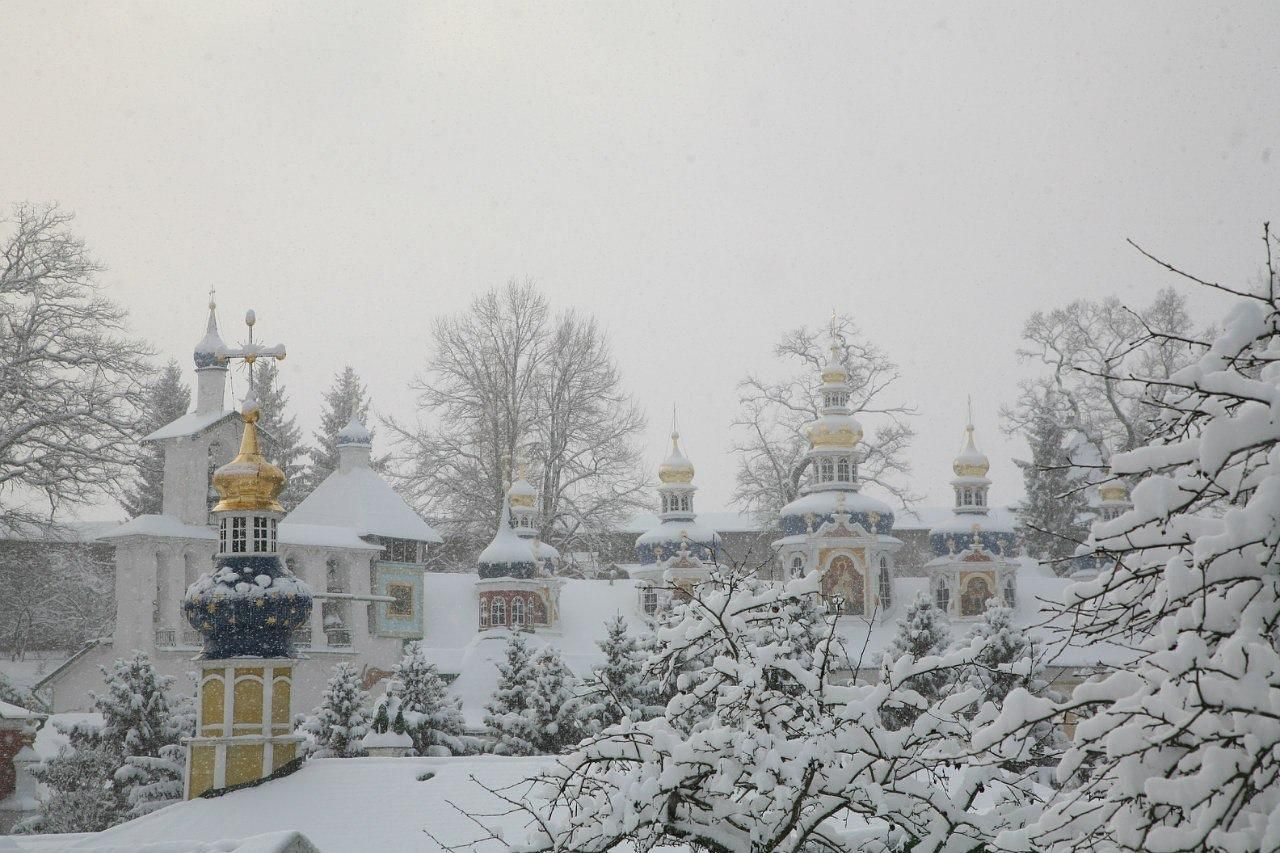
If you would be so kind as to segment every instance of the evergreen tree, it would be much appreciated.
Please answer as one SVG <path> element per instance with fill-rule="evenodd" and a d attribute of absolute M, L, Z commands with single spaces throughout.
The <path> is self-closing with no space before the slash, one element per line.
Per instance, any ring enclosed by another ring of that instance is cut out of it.
<path fill-rule="evenodd" d="M 886 680 L 900 660 L 907 656 L 917 662 L 928 656 L 939 656 L 945 653 L 951 642 L 950 631 L 946 620 L 929 596 L 921 593 L 908 606 L 902 618 L 898 621 L 894 637 L 882 656 L 882 680 Z M 900 690 L 915 691 L 927 706 L 937 703 L 946 692 L 952 677 L 948 669 L 941 668 L 910 675 L 895 686 Z M 924 709 L 900 702 L 882 709 L 882 719 L 889 728 L 898 729 L 911 725 Z"/>
<path fill-rule="evenodd" d="M 1067 447 L 1068 435 L 1056 396 L 1051 389 L 1046 388 L 1038 399 L 1038 404 L 1026 428 L 1025 435 L 1031 450 L 1031 461 L 1014 460 L 1023 472 L 1026 497 L 1016 508 L 1023 529 L 1022 536 L 1028 554 L 1041 560 L 1062 560 L 1071 556 L 1088 535 L 1088 506 L 1079 472 L 1073 468 Z"/>
<path fill-rule="evenodd" d="M 338 467 L 337 435 L 354 416 L 373 434 L 372 426 L 369 422 L 369 400 L 366 388 L 352 367 L 346 366 L 335 375 L 333 382 L 323 396 L 320 427 L 313 435 L 313 445 L 307 450 L 310 462 L 305 475 L 305 481 L 308 491 L 313 490 Z"/>
<path fill-rule="evenodd" d="M 181 738 L 194 732 L 194 713 L 188 702 L 171 703 L 167 692 L 173 679 L 156 673 L 145 653 L 137 652 L 130 659 L 114 661 L 111 671 L 103 669 L 108 691 L 95 697 L 94 708 L 104 718 L 101 726 L 82 723 L 60 728 L 69 741 L 51 761 L 33 767 L 33 775 L 49 789 L 49 795 L 41 804 L 41 813 L 29 828 L 42 832 L 96 831 L 181 799 L 184 756 Z"/>
<path fill-rule="evenodd" d="M 352 664 L 343 661 L 337 665 L 319 705 L 303 723 L 301 729 L 311 737 L 313 743 L 308 749 L 309 756 L 339 758 L 356 757 L 364 753 L 360 741 L 368 731 L 371 718 L 366 706 L 368 695 L 362 687 L 359 674 Z"/>
<path fill-rule="evenodd" d="M 305 450 L 302 444 L 302 435 L 295 416 L 289 414 L 289 400 L 287 392 L 279 379 L 278 368 L 273 361 L 264 361 L 255 365 L 255 392 L 262 409 L 260 424 L 264 454 L 267 459 L 281 468 L 287 479 L 287 486 L 278 499 L 286 512 L 295 508 L 308 493 L 304 482 Z"/>
<path fill-rule="evenodd" d="M 137 428 L 138 437 L 142 438 L 184 415 L 190 404 L 190 389 L 182 380 L 183 375 L 176 361 L 171 359 L 148 386 L 141 411 L 142 418 Z M 159 514 L 162 510 L 163 464 L 163 449 L 157 442 L 139 442 L 136 465 L 137 471 L 133 483 L 126 488 L 120 503 L 131 518 L 146 514 Z"/>
<path fill-rule="evenodd" d="M 485 725 L 488 732 L 496 741 L 495 752 L 508 755 L 528 755 L 534 753 L 534 735 L 532 721 L 528 714 L 533 662 L 531 653 L 523 633 L 515 632 L 508 639 L 505 661 L 498 662 L 499 680 L 491 701 L 486 707 Z"/>
<path fill-rule="evenodd" d="M 581 739 L 580 704 L 575 697 L 577 679 L 564 663 L 559 648 L 547 645 L 534 659 L 529 682 L 528 708 L 525 715 L 529 723 L 531 750 L 533 754 L 557 754 L 566 747 L 575 744 Z"/>
<path fill-rule="evenodd" d="M 454 755 L 462 754 L 467 751 L 463 734 L 465 725 L 461 709 L 461 699 L 448 693 L 435 665 L 428 660 L 420 642 L 415 641 L 407 644 L 402 660 L 394 668 L 394 679 L 399 685 L 399 694 L 416 754 L 426 756 L 431 747 L 444 748 Z"/>
<path fill-rule="evenodd" d="M 588 732 L 592 733 L 619 722 L 625 714 L 639 719 L 649 717 L 661 711 L 652 705 L 655 698 L 644 670 L 644 658 L 638 640 L 627 633 L 627 625 L 620 613 L 606 623 L 606 637 L 597 643 L 607 659 L 604 664 L 595 668 L 587 683 L 583 692 L 582 724 Z"/>

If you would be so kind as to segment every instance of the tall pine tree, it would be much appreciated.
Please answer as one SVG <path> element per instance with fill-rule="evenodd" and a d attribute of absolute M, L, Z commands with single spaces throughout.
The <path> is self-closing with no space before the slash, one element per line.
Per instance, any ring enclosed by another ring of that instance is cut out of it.
<path fill-rule="evenodd" d="M 190 389 L 182 380 L 182 373 L 176 361 L 171 359 L 148 387 L 142 409 L 142 419 L 137 428 L 138 437 L 142 438 L 185 414 L 190 404 Z M 159 514 L 162 510 L 163 464 L 163 448 L 156 442 L 140 442 L 137 454 L 137 472 L 131 485 L 126 488 L 120 502 L 130 518 L 145 514 Z"/>
<path fill-rule="evenodd" d="M 305 477 L 308 492 L 316 487 L 338 467 L 337 436 L 353 416 L 373 432 L 369 419 L 370 402 L 366 388 L 352 367 L 346 366 L 336 374 L 330 387 L 323 396 L 320 429 L 313 433 L 313 444 L 308 450 L 310 461 Z"/>
<path fill-rule="evenodd" d="M 588 731 L 593 732 L 617 723 L 626 715 L 641 720 L 661 712 L 654 704 L 657 698 L 644 672 L 645 657 L 636 638 L 628 634 L 625 619 L 619 614 L 606 623 L 606 637 L 597 643 L 605 656 L 605 663 L 595 669 L 585 686 L 582 719 Z"/>
<path fill-rule="evenodd" d="M 459 697 L 448 694 L 445 683 L 439 674 L 435 665 L 428 660 L 420 642 L 416 641 L 406 644 L 405 653 L 394 669 L 394 679 L 400 684 L 399 695 L 413 741 L 416 755 L 427 756 L 430 750 L 443 748 L 455 755 L 466 753 L 466 743 L 463 737 L 465 726 Z"/>
<path fill-rule="evenodd" d="M 279 379 L 278 368 L 274 362 L 267 360 L 255 365 L 255 391 L 262 410 L 260 425 L 265 456 L 284 471 L 288 484 L 278 499 L 286 512 L 294 509 L 308 493 L 304 482 L 305 458 L 306 452 L 302 444 L 302 434 L 294 416 L 290 414 L 288 394 Z"/>
<path fill-rule="evenodd" d="M 532 679 L 532 654 L 523 633 L 515 632 L 508 639 L 505 660 L 498 663 L 499 680 L 491 701 L 486 707 L 485 727 L 496 742 L 494 751 L 499 754 L 514 755 L 528 755 L 534 752 L 532 728 L 529 715 L 529 684 Z"/>
<path fill-rule="evenodd" d="M 363 754 L 361 740 L 369 730 L 371 716 L 366 707 L 368 695 L 362 687 L 359 673 L 351 663 L 343 662 L 337 665 L 319 705 L 303 723 L 302 730 L 310 736 L 313 743 L 308 750 L 309 757 L 333 758 L 357 757 Z"/>
<path fill-rule="evenodd" d="M 1029 461 L 1014 460 L 1023 472 L 1026 497 L 1016 508 L 1022 528 L 1023 541 L 1029 555 L 1041 560 L 1062 560 L 1073 555 L 1078 547 L 1088 536 L 1087 502 L 1079 475 L 1072 467 L 1066 444 L 1068 437 L 1063 418 L 1058 411 L 1057 398 L 1050 388 L 1040 396 L 1038 407 L 1024 432 L 1033 456 Z"/>
<path fill-rule="evenodd" d="M 582 730 L 579 720 L 581 703 L 576 697 L 577 679 L 564 663 L 560 650 L 554 646 L 545 646 L 534 659 L 528 683 L 528 708 L 525 716 L 529 723 L 530 739 L 533 754 L 557 754 L 566 747 L 576 744 L 581 738 Z"/>

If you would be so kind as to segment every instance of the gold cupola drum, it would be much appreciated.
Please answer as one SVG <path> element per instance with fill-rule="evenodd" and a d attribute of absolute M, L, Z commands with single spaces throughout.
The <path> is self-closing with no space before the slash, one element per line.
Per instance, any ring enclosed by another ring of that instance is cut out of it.
<path fill-rule="evenodd" d="M 243 407 L 243 436 L 237 457 L 214 472 L 212 480 L 220 498 L 213 510 L 218 537 L 214 569 L 189 586 L 183 604 L 185 618 L 203 637 L 197 732 L 188 742 L 186 789 L 189 796 L 262 779 L 296 758 L 300 737 L 292 734 L 290 700 L 294 660 L 291 638 L 295 629 L 308 625 L 313 603 L 311 589 L 288 570 L 277 553 L 277 525 L 284 512 L 277 499 L 287 483 L 282 471 L 262 456 L 257 425 L 262 413 L 253 394 L 251 373 L 250 394 Z M 257 357 L 283 358 L 283 347 L 263 348 L 253 343 L 250 311 L 250 341 L 243 348 L 218 352 L 219 362 L 239 357 L 251 366 Z"/>

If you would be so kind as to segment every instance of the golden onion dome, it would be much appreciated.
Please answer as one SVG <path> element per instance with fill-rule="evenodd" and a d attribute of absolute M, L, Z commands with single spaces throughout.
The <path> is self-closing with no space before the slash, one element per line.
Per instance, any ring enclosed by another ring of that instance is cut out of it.
<path fill-rule="evenodd" d="M 670 455 L 659 467 L 659 480 L 665 484 L 688 484 L 692 482 L 695 471 L 694 467 L 681 451 L 678 443 L 680 434 L 674 430 L 671 435 L 672 443 L 672 449 Z"/>
<path fill-rule="evenodd" d="M 966 428 L 966 444 L 953 463 L 953 471 L 957 477 L 985 477 L 991 467 L 987 456 L 977 449 L 974 440 L 974 426 L 970 423 Z"/>
<path fill-rule="evenodd" d="M 507 493 L 511 507 L 532 508 L 536 505 L 536 490 L 526 479 L 523 464 L 518 470 L 517 479 L 512 483 Z"/>
<path fill-rule="evenodd" d="M 821 376 L 822 382 L 828 384 L 836 384 L 848 382 L 848 371 L 841 358 L 838 345 L 833 342 L 830 348 L 828 360 L 822 369 Z"/>
<path fill-rule="evenodd" d="M 1103 484 L 1098 487 L 1098 495 L 1100 500 L 1104 502 L 1115 503 L 1127 501 L 1128 495 L 1127 487 L 1122 483 L 1113 481 Z"/>
<path fill-rule="evenodd" d="M 255 401 L 249 400 L 245 404 L 242 416 L 245 425 L 239 452 L 233 460 L 217 469 L 213 476 L 213 484 L 221 499 L 214 508 L 213 512 L 232 511 L 258 511 L 283 512 L 283 508 L 277 499 L 286 486 L 286 479 L 283 471 L 266 460 L 261 454 L 256 425 L 262 412 Z"/>
<path fill-rule="evenodd" d="M 832 448 L 851 449 L 863 439 L 863 431 L 859 422 L 853 416 L 828 414 L 820 417 L 808 426 L 808 437 L 813 448 Z"/>

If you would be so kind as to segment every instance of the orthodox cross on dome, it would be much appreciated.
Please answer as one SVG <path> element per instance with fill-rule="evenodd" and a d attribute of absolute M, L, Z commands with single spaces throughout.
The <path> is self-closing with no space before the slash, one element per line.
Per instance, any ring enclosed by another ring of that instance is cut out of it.
<path fill-rule="evenodd" d="M 273 358 L 279 361 L 284 359 L 286 355 L 285 347 L 281 344 L 266 346 L 254 340 L 254 327 L 256 323 L 256 314 L 251 308 L 246 314 L 245 321 L 249 330 L 248 341 L 237 348 L 223 348 L 217 355 L 217 360 L 222 363 L 240 359 L 248 366 L 249 376 L 249 397 L 255 398 L 254 365 L 259 358 Z"/>

